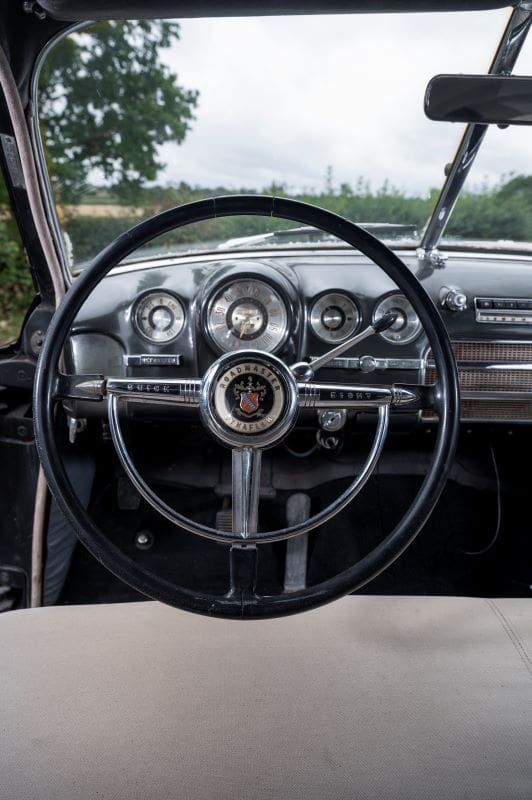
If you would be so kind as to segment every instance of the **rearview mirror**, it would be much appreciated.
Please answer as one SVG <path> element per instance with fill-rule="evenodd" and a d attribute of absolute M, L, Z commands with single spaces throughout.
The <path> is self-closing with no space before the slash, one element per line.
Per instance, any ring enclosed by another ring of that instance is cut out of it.
<path fill-rule="evenodd" d="M 424 106 L 426 115 L 429 119 L 441 121 L 507 125 L 532 125 L 532 77 L 487 75 L 438 75 L 431 79 L 426 89 Z"/>

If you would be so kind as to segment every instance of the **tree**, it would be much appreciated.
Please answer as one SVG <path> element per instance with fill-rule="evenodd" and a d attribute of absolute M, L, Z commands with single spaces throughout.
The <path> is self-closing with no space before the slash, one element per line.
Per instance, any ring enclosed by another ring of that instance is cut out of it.
<path fill-rule="evenodd" d="M 7 188 L 0 172 L 0 345 L 15 340 L 19 332 L 23 317 L 35 293 L 32 279 L 26 258 L 21 243 L 17 226 L 9 209 L 9 202 Z"/>
<path fill-rule="evenodd" d="M 158 157 L 158 147 L 168 141 L 183 142 L 191 123 L 199 92 L 183 88 L 177 82 L 177 76 L 160 59 L 160 49 L 168 47 L 179 38 L 179 27 L 176 23 L 156 21 L 100 22 L 85 32 L 75 33 L 64 39 L 49 55 L 43 66 L 40 85 L 40 116 L 46 153 L 58 194 L 62 202 L 73 202 L 85 190 L 88 176 L 95 171 L 104 177 L 108 187 L 125 202 L 134 202 L 139 189 L 148 181 L 154 180 L 163 165 Z"/>

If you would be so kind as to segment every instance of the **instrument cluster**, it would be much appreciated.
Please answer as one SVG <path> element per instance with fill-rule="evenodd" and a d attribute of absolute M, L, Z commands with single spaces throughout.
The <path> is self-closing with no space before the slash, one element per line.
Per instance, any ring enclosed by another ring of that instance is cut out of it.
<path fill-rule="evenodd" d="M 211 347 L 219 353 L 250 349 L 272 353 L 281 350 L 289 335 L 294 322 L 294 307 L 284 284 L 262 277 L 233 274 L 206 289 L 199 304 L 202 330 Z M 323 292 L 308 300 L 306 318 L 309 329 L 318 340 L 332 345 L 340 344 L 355 334 L 363 324 L 363 313 L 358 299 L 347 292 L 337 289 Z M 176 292 L 155 289 L 140 295 L 133 305 L 131 316 L 133 327 L 142 338 L 156 345 L 167 345 L 178 337 L 186 323 L 187 305 Z M 375 302 L 370 321 L 375 322 L 387 312 L 394 311 L 397 315 L 396 323 L 378 335 L 393 345 L 407 344 L 415 340 L 421 331 L 421 324 L 409 301 L 400 293 L 393 291 Z M 370 324 L 366 318 L 363 325 Z"/>

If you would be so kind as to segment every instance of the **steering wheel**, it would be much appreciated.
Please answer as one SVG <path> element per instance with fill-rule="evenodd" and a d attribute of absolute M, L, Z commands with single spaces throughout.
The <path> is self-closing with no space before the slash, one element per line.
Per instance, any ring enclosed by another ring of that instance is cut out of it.
<path fill-rule="evenodd" d="M 227 196 L 198 201 L 160 213 L 123 234 L 102 251 L 69 289 L 47 332 L 36 372 L 34 407 L 37 449 L 52 493 L 83 544 L 107 568 L 143 594 L 193 612 L 236 618 L 272 617 L 312 608 L 359 589 L 393 562 L 418 535 L 440 495 L 452 463 L 459 426 L 459 390 L 455 359 L 446 330 L 433 302 L 409 269 L 388 247 L 355 224 L 328 211 L 301 202 L 265 196 Z M 155 237 L 181 226 L 218 217 L 248 214 L 282 218 L 318 228 L 353 246 L 383 269 L 410 301 L 429 339 L 439 379 L 435 386 L 410 385 L 376 386 L 320 383 L 313 377 L 320 367 L 365 337 L 392 325 L 396 316 L 390 314 L 314 361 L 288 365 L 272 354 L 250 350 L 227 353 L 214 361 L 202 380 L 158 379 L 138 380 L 99 375 L 65 375 L 60 368 L 62 352 L 79 309 L 104 276 L 126 256 Z M 110 431 L 120 460 L 135 487 L 158 512 L 189 531 L 225 544 L 229 552 L 229 581 L 225 594 L 200 593 L 157 574 L 120 551 L 91 517 L 78 498 L 65 471 L 55 430 L 56 404 L 69 399 L 103 401 L 107 397 Z M 438 417 L 436 440 L 430 466 L 416 497 L 394 530 L 373 550 L 335 576 L 303 589 L 271 596 L 259 595 L 256 589 L 257 549 L 261 544 L 304 534 L 330 519 L 351 501 L 368 479 L 376 465 L 385 440 L 390 411 L 396 409 L 433 409 Z M 275 531 L 259 531 L 258 521 L 261 451 L 280 443 L 295 425 L 300 408 L 340 407 L 377 410 L 378 420 L 374 441 L 363 468 L 344 492 L 333 503 L 303 523 Z M 208 434 L 232 450 L 232 532 L 213 529 L 182 515 L 166 504 L 144 481 L 131 458 L 120 425 L 120 400 L 196 407 Z"/>

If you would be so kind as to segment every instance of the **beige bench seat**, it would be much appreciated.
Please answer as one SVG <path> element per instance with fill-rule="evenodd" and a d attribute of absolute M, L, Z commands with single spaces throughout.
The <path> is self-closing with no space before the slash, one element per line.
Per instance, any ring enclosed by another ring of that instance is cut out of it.
<path fill-rule="evenodd" d="M 355 597 L 297 617 L 266 621 L 225 621 L 194 616 L 154 602 L 111 605 L 48 608 L 7 613 L 0 618 L 0 797 L 9 800 L 71 800 L 105 798 L 111 800 L 335 800 L 406 800 L 444 798 L 451 800 L 530 800 L 532 793 L 532 601 L 421 597 Z"/>

